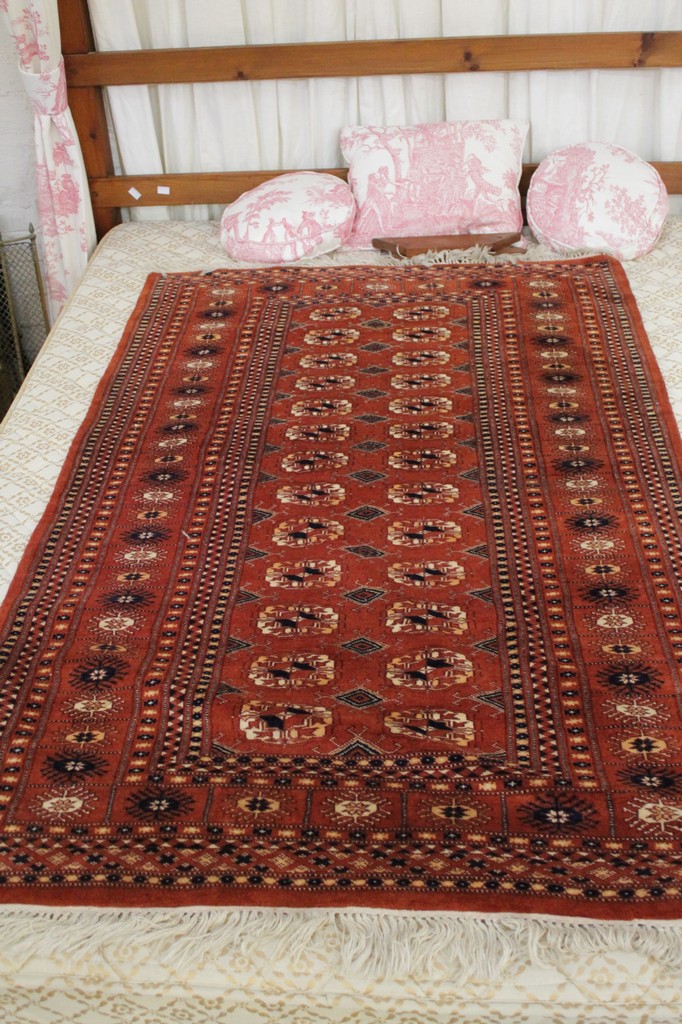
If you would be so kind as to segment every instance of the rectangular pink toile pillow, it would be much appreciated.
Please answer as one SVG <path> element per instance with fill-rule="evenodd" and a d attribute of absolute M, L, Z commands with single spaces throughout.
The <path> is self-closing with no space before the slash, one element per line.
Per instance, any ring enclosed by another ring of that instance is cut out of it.
<path fill-rule="evenodd" d="M 367 127 L 345 127 L 340 135 L 342 152 L 349 165 L 349 181 L 359 209 L 348 245 L 367 248 L 374 237 L 520 231 L 523 223 L 518 187 L 528 122 L 505 119 L 500 120 L 445 122 L 409 126 Z"/>

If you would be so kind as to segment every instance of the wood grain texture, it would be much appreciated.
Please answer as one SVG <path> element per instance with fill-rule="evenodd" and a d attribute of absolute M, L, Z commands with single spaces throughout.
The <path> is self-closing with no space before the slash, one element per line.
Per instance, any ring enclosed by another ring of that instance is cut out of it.
<path fill-rule="evenodd" d="M 233 201 L 246 191 L 268 180 L 288 172 L 284 170 L 271 171 L 214 172 L 155 175 L 138 175 L 96 178 L 90 181 L 92 199 L 94 207 L 110 206 L 155 206 L 209 204 L 213 203 L 226 204 Z M 346 179 L 348 173 L 347 168 L 327 168 L 320 171 Z M 158 195 L 156 186 L 168 186 L 171 191 L 169 195 Z M 128 192 L 132 186 L 142 194 L 138 201 Z"/>
<path fill-rule="evenodd" d="M 69 104 L 79 138 L 84 161 L 88 177 L 108 177 L 114 175 L 114 165 L 109 136 L 102 89 L 92 86 L 86 88 L 69 91 Z M 93 33 L 86 0 L 58 0 L 62 45 L 65 61 L 71 53 L 91 50 L 94 46 Z M 120 203 L 113 206 L 92 208 L 98 239 L 121 221 Z"/>
<path fill-rule="evenodd" d="M 553 35 L 494 36 L 336 42 L 125 51 L 101 53 L 70 52 L 65 58 L 67 81 L 70 88 L 115 85 L 233 81 L 396 74 L 608 68 L 646 68 L 682 66 L 682 32 L 620 32 Z M 61 6 L 80 6 L 79 0 L 62 0 Z"/>
<path fill-rule="evenodd" d="M 521 239 L 521 232 L 499 233 L 480 233 L 440 235 L 403 236 L 376 238 L 372 239 L 372 244 L 375 249 L 388 252 L 399 257 L 408 258 L 428 252 L 434 252 L 458 249 L 467 249 L 477 246 L 485 246 L 493 253 L 505 253 L 514 251 L 513 245 Z"/>
<path fill-rule="evenodd" d="M 62 52 L 66 54 L 81 53 L 94 50 L 95 46 L 93 32 L 87 4 L 87 0 L 58 0 L 58 7 L 60 26 Z"/>
<path fill-rule="evenodd" d="M 112 206 L 156 206 L 210 204 L 226 204 L 233 201 L 245 191 L 272 178 L 290 172 L 285 170 L 275 171 L 218 172 L 187 174 L 139 175 L 94 178 L 90 182 L 93 205 L 96 209 Z M 682 193 L 682 162 L 653 162 L 663 179 L 670 193 Z M 521 195 L 525 195 L 533 172 L 538 164 L 525 164 L 520 184 Z M 347 168 L 314 169 L 346 179 L 348 172 Z M 156 190 L 159 185 L 171 188 L 170 195 L 159 195 Z M 139 200 L 134 199 L 128 191 L 132 186 L 143 194 Z"/>

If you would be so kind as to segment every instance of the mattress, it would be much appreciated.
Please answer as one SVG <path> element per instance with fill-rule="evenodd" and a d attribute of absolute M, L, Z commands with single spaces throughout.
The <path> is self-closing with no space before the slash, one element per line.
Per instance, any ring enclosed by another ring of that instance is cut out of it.
<path fill-rule="evenodd" d="M 288 949 L 264 928 L 262 940 L 235 954 L 203 911 L 168 911 L 158 921 L 153 941 L 141 928 L 139 941 L 115 943 L 117 913 L 85 909 L 59 915 L 57 930 L 47 911 L 6 910 L 0 937 L 0 1017 L 6 1021 L 103 1024 L 122 1020 L 159 1024 L 173 1021 L 306 1024 L 351 1022 L 494 1022 L 508 1020 L 554 1024 L 650 1022 L 654 1024 L 677 1021 L 682 1000 L 682 978 L 651 956 L 587 950 L 543 965 L 530 949 L 510 955 L 510 966 L 500 979 L 459 984 L 443 976 L 386 978 L 343 974 L 331 935 L 328 947 Z M 148 273 L 208 269 L 232 265 L 219 244 L 217 224 L 171 222 L 120 225 L 103 240 L 78 290 L 62 314 L 3 425 L 0 443 L 0 594 L 4 594 L 28 540 L 49 499 L 61 465 Z M 682 220 L 671 219 L 654 253 L 625 265 L 678 419 L 682 425 Z M 340 251 L 315 263 L 379 262 L 387 258 L 373 252 Z M 21 915 L 34 921 L 33 941 L 27 943 Z M 525 258 L 547 258 L 547 252 L 531 245 Z"/>

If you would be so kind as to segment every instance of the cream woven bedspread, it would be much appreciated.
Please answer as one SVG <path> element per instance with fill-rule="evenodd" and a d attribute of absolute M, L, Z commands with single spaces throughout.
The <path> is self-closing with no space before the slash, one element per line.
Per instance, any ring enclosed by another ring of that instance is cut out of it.
<path fill-rule="evenodd" d="M 668 973 L 651 959 L 623 953 L 591 954 L 565 959 L 560 967 L 542 968 L 518 961 L 496 982 L 456 986 L 444 979 L 373 979 L 343 976 L 334 970 L 334 949 L 313 957 L 292 954 L 273 960 L 266 948 L 239 955 L 208 957 L 202 965 L 184 966 L 182 959 L 164 963 L 151 954 L 117 962 L 94 948 L 76 951 L 65 934 L 50 956 L 27 958 L 0 941 L 0 1020 L 13 1024 L 290 1024 L 495 1024 L 512 1021 L 516 1024 L 675 1024 L 682 1020 L 682 976 Z M 68 447 L 86 411 L 98 381 L 113 352 L 147 273 L 207 269 L 231 265 L 219 243 L 216 224 L 170 222 L 123 225 L 109 234 L 99 248 L 78 291 L 62 315 L 5 422 L 0 435 L 0 595 L 4 595 L 26 543 L 49 498 Z M 654 253 L 625 265 L 679 420 L 682 425 L 682 219 L 670 220 Z M 381 262 L 379 254 L 343 252 L 318 262 Z"/>

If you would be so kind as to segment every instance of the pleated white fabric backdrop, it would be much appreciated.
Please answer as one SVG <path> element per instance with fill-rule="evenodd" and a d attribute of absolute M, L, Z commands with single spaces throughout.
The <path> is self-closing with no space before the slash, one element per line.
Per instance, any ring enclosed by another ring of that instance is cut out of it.
<path fill-rule="evenodd" d="M 531 126 L 525 159 L 537 161 L 554 148 L 577 141 L 600 140 L 623 145 L 649 160 L 682 159 L 682 70 L 456 74 L 448 76 L 390 76 L 352 80 L 292 81 L 111 88 L 109 96 L 122 168 L 128 174 L 145 173 L 342 166 L 338 137 L 344 124 L 405 124 L 450 119 L 511 117 L 529 119 Z M 229 0 L 89 0 L 99 49 L 122 49 L 329 40 L 524 33 L 682 29 L 682 0 L 418 0 Z M 142 219 L 207 216 L 207 209 L 196 208 L 136 209 L 133 216 Z"/>

